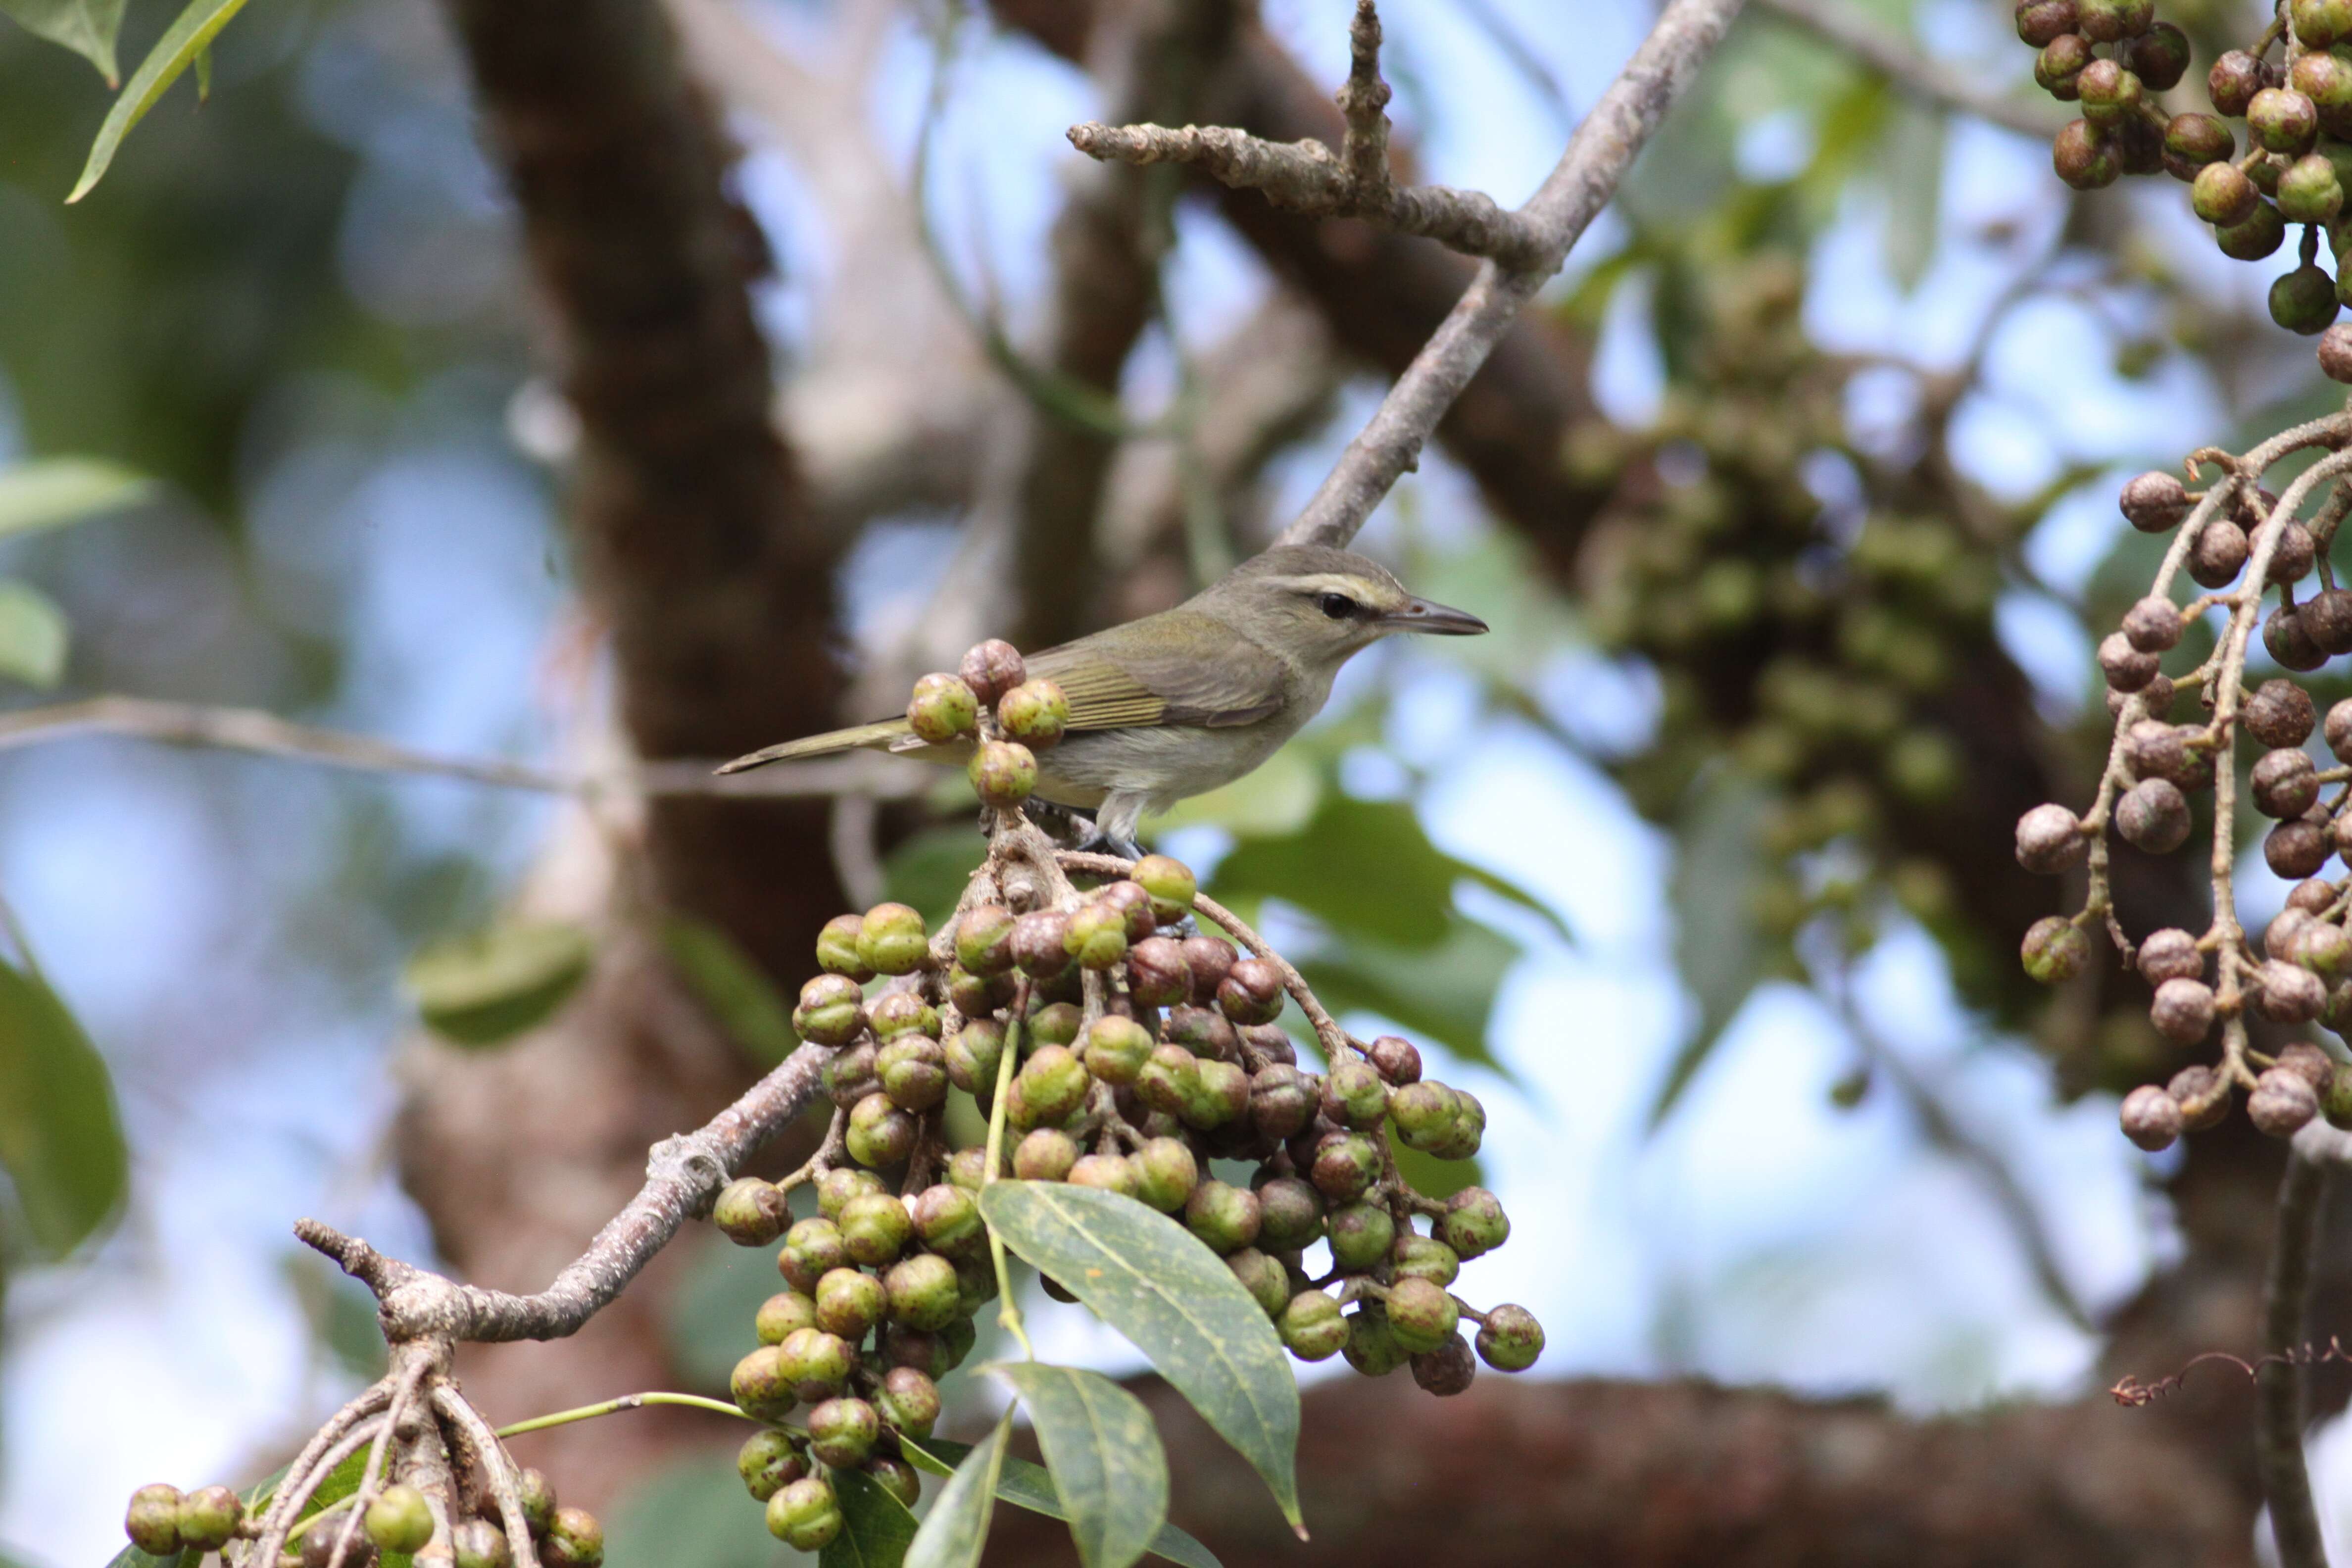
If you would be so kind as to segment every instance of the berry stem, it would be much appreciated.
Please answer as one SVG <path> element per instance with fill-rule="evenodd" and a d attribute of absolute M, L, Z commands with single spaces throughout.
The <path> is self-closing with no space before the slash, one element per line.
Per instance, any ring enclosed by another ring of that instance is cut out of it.
<path fill-rule="evenodd" d="M 1009 1014 L 992 1103 L 982 1189 L 999 1180 L 1008 1116 L 1010 1089 L 1019 1058 L 1021 1032 L 1026 1018 L 1031 983 L 1025 977 L 1018 984 Z M 1037 1358 L 1026 1333 L 1011 1279 L 1006 1251 L 1001 1237 L 992 1225 L 987 1227 L 992 1259 L 1000 1292 L 1000 1323 L 1013 1335 L 1030 1361 Z"/>
<path fill-rule="evenodd" d="M 495 1436 L 500 1439 L 652 1405 L 671 1405 L 701 1409 L 766 1426 L 731 1403 L 684 1393 L 656 1391 L 630 1394 L 513 1423 L 495 1429 Z"/>

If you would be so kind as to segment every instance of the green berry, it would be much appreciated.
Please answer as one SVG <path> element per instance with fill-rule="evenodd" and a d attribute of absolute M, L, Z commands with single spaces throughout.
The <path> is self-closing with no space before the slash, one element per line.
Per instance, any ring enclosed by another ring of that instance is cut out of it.
<path fill-rule="evenodd" d="M 363 1523 L 364 1531 L 378 1549 L 383 1552 L 414 1554 L 432 1540 L 435 1525 L 434 1515 L 423 1493 L 412 1486 L 397 1483 L 386 1487 L 367 1504 Z"/>
<path fill-rule="evenodd" d="M 1148 1142 L 1133 1157 L 1137 1181 L 1135 1196 L 1149 1206 L 1162 1213 L 1172 1213 L 1185 1206 L 1199 1184 L 1199 1164 L 1191 1148 L 1179 1139 L 1160 1136 Z"/>
<path fill-rule="evenodd" d="M 768 1345 L 780 1344 L 790 1333 L 798 1329 L 814 1326 L 816 1322 L 816 1304 L 812 1297 L 797 1290 L 772 1294 L 761 1305 L 755 1316 L 755 1332 L 761 1343 Z"/>
<path fill-rule="evenodd" d="M 2115 59 L 2093 59 L 2074 79 L 2084 118 L 2099 127 L 2112 127 L 2138 113 L 2145 96 L 2139 78 Z"/>
<path fill-rule="evenodd" d="M 798 1400 L 813 1404 L 837 1395 L 846 1384 L 856 1362 L 856 1352 L 845 1340 L 819 1329 L 798 1330 L 775 1348 L 779 1373 Z"/>
<path fill-rule="evenodd" d="M 2038 921 L 2029 930 L 2021 944 L 2021 956 L 2026 974 L 2043 984 L 2058 984 L 2072 979 L 2087 966 L 2091 954 L 2089 939 L 2084 931 L 2064 917 L 2048 916 Z"/>
<path fill-rule="evenodd" d="M 1069 916 L 1065 937 L 1065 952 L 1085 968 L 1098 971 L 1108 970 L 1125 959 L 1129 948 L 1124 911 L 1097 902 L 1083 906 Z"/>
<path fill-rule="evenodd" d="M 745 1177 L 730 1183 L 714 1200 L 711 1218 L 719 1230 L 739 1246 L 763 1246 L 774 1242 L 790 1221 L 789 1205 L 784 1194 L 772 1184 L 758 1178 Z"/>
<path fill-rule="evenodd" d="M 1292 1297 L 1276 1321 L 1277 1331 L 1286 1347 L 1303 1361 L 1322 1362 L 1339 1352 L 1349 1340 L 1350 1327 L 1338 1302 L 1321 1290 L 1307 1289 Z"/>
<path fill-rule="evenodd" d="M 960 1186 L 940 1183 L 924 1190 L 916 1199 L 912 1215 L 916 1232 L 928 1248 L 950 1258 L 975 1256 L 986 1246 L 986 1233 L 974 1195 Z"/>
<path fill-rule="evenodd" d="M 856 1468 L 868 1458 L 880 1434 L 880 1419 L 872 1405 L 861 1398 L 837 1397 L 818 1405 L 809 1415 L 808 1426 L 811 1453 L 818 1460 L 835 1468 Z"/>
<path fill-rule="evenodd" d="M 557 1503 L 555 1493 L 546 1476 L 535 1468 L 524 1468 L 517 1477 L 517 1489 L 527 1526 L 533 1535 L 544 1534 L 551 1522 Z"/>
<path fill-rule="evenodd" d="M 1053 1125 L 1064 1121 L 1082 1107 L 1093 1081 L 1081 1059 L 1065 1045 L 1048 1045 L 1040 1047 L 1023 1066 L 1015 1080 L 1037 1125 Z"/>
<path fill-rule="evenodd" d="M 768 1500 L 765 1519 L 770 1533 L 799 1552 L 813 1552 L 820 1551 L 838 1537 L 845 1524 L 833 1487 L 821 1478 L 808 1477 L 790 1483 Z"/>
<path fill-rule="evenodd" d="M 991 904 L 966 910 L 957 920 L 955 943 L 957 962 L 976 975 L 993 975 L 1008 972 L 1013 965 L 1012 937 L 1016 917 L 1003 906 Z"/>
<path fill-rule="evenodd" d="M 828 921 L 821 930 L 816 943 L 816 955 L 821 968 L 829 973 L 842 975 L 860 984 L 874 977 L 874 971 L 867 965 L 860 953 L 858 945 L 864 924 L 862 917 L 855 914 L 844 914 Z"/>
<path fill-rule="evenodd" d="M 877 1454 L 866 1461 L 861 1469 L 904 1506 L 911 1510 L 920 1498 L 920 1480 L 918 1472 L 903 1459 L 885 1454 Z"/>
<path fill-rule="evenodd" d="M 792 1439 L 780 1430 L 763 1429 L 754 1433 L 740 1447 L 737 1461 L 739 1474 L 754 1500 L 765 1502 L 784 1487 L 808 1474 L 807 1464 Z"/>
<path fill-rule="evenodd" d="M 1097 1080 L 1116 1086 L 1133 1084 L 1139 1076 L 1154 1045 L 1150 1033 L 1132 1018 L 1108 1014 L 1087 1030 L 1083 1058 L 1087 1072 Z"/>
<path fill-rule="evenodd" d="M 950 1084 L 944 1049 L 937 1041 L 921 1033 L 910 1033 L 887 1041 L 877 1055 L 877 1072 L 881 1087 L 890 1102 L 909 1113 L 931 1110 L 944 1100 Z"/>
<path fill-rule="evenodd" d="M 1465 1261 L 1501 1247 L 1509 1236 L 1510 1225 L 1501 1205 L 1492 1193 L 1482 1187 L 1471 1186 L 1457 1191 L 1446 1202 L 1446 1211 L 1439 1222 L 1439 1238 Z"/>
<path fill-rule="evenodd" d="M 894 991 L 877 997 L 867 1007 L 868 1023 L 878 1041 L 887 1042 L 915 1033 L 936 1041 L 941 1026 L 936 1010 L 912 991 Z"/>
<path fill-rule="evenodd" d="M 1280 1261 L 1255 1247 L 1246 1247 L 1227 1255 L 1226 1264 L 1242 1285 L 1270 1318 L 1278 1318 L 1288 1303 L 1291 1292 L 1287 1271 Z"/>
<path fill-rule="evenodd" d="M 1321 1196 L 1310 1184 L 1292 1176 L 1266 1179 L 1256 1189 L 1261 1210 L 1260 1245 L 1274 1252 L 1297 1251 L 1323 1236 L 1324 1206 Z"/>
<path fill-rule="evenodd" d="M 1523 1307 L 1506 1303 L 1488 1310 L 1486 1322 L 1475 1337 L 1476 1353 L 1497 1371 L 1518 1372 L 1531 1366 L 1540 1355 L 1545 1341 L 1543 1330 L 1534 1316 Z"/>
<path fill-rule="evenodd" d="M 851 1157 L 863 1165 L 877 1169 L 896 1164 L 908 1158 L 920 1130 L 914 1118 L 896 1105 L 886 1093 L 874 1093 L 860 1100 L 850 1111 L 844 1142 Z"/>
<path fill-rule="evenodd" d="M 1016 806 L 1034 792 L 1039 773 L 1034 754 L 1027 746 L 1011 742 L 985 742 L 975 750 L 967 766 L 968 779 L 983 804 L 1002 810 Z"/>
<path fill-rule="evenodd" d="M 794 1403 L 793 1380 L 787 1376 L 783 1354 L 780 1344 L 763 1344 L 742 1357 L 732 1369 L 730 1381 L 730 1396 L 739 1407 L 755 1417 L 781 1415 Z"/>
<path fill-rule="evenodd" d="M 1025 1135 L 1013 1152 L 1013 1175 L 1024 1181 L 1057 1183 L 1066 1180 L 1079 1156 L 1078 1145 L 1070 1135 L 1057 1129 L 1041 1128 Z"/>
<path fill-rule="evenodd" d="M 1261 1229 L 1262 1218 L 1258 1201 L 1254 1194 L 1217 1180 L 1201 1182 L 1185 1205 L 1184 1216 L 1186 1226 L 1213 1251 L 1223 1256 L 1254 1245 Z"/>
<path fill-rule="evenodd" d="M 2261 260 L 2274 253 L 2284 240 L 2285 222 L 2275 207 L 2260 201 L 2247 217 L 2233 225 L 2216 227 L 2215 243 L 2224 255 L 2238 260 Z"/>
<path fill-rule="evenodd" d="M 1393 1217 L 1386 1208 L 1378 1205 L 1360 1202 L 1349 1204 L 1334 1210 L 1326 1222 L 1334 1265 L 1346 1272 L 1363 1272 L 1388 1259 L 1397 1237 Z"/>
<path fill-rule="evenodd" d="M 858 942 L 860 960 L 880 975 L 903 975 L 923 967 L 928 958 L 928 938 L 921 914 L 908 905 L 887 901 L 867 910 L 863 918 Z"/>
<path fill-rule="evenodd" d="M 2291 0 L 2290 12 L 2294 38 L 2307 50 L 2324 50 L 2352 37 L 2352 0 Z"/>
<path fill-rule="evenodd" d="M 950 1080 L 956 1087 L 984 1100 L 992 1096 L 1003 1047 L 1005 1031 L 995 1020 L 983 1018 L 969 1021 L 946 1041 L 943 1062 Z"/>
<path fill-rule="evenodd" d="M 850 1261 L 842 1233 L 834 1222 L 820 1216 L 799 1221 L 788 1231 L 778 1258 L 778 1269 L 795 1290 L 812 1298 L 820 1279 L 828 1271 Z"/>
<path fill-rule="evenodd" d="M 558 1508 L 551 1520 L 546 1538 L 541 1544 L 541 1558 L 547 1568 L 597 1568 L 604 1560 L 604 1539 L 601 1523 L 587 1510 L 573 1507 Z"/>
<path fill-rule="evenodd" d="M 212 1484 L 186 1493 L 179 1500 L 178 1528 L 182 1546 L 198 1553 L 217 1551 L 232 1539 L 244 1515 L 243 1503 L 235 1491 L 226 1486 Z"/>
<path fill-rule="evenodd" d="M 1049 748 L 1061 739 L 1069 721 L 1070 709 L 1062 689 L 1054 681 L 1041 678 L 1028 680 L 1006 692 L 997 702 L 998 719 L 1008 737 L 1038 749 Z"/>
<path fill-rule="evenodd" d="M 1341 1126 L 1366 1131 L 1377 1127 L 1388 1112 L 1389 1089 L 1378 1072 L 1365 1061 L 1349 1058 L 1337 1063 L 1324 1080 L 1320 1098 L 1322 1113 Z"/>
<path fill-rule="evenodd" d="M 1050 1045 L 1074 1047 L 1082 1031 L 1083 1013 L 1079 1007 L 1066 1002 L 1055 1002 L 1034 1007 L 1022 1044 L 1024 1058 L 1041 1047 Z"/>
<path fill-rule="evenodd" d="M 1065 1179 L 1072 1184 L 1117 1193 L 1129 1197 L 1135 1196 L 1137 1179 L 1133 1165 L 1128 1159 L 1116 1153 L 1083 1155 L 1075 1162 Z"/>
<path fill-rule="evenodd" d="M 2344 192 L 2335 165 L 2326 156 L 2314 153 L 2297 160 L 2281 174 L 2276 199 L 2282 216 L 2289 222 L 2326 225 L 2333 222 L 2343 204 Z M 2333 282 L 2327 281 L 2328 303 L 2333 306 Z"/>
<path fill-rule="evenodd" d="M 1437 1239 L 1408 1232 L 1398 1236 L 1392 1249 L 1391 1261 L 1393 1274 L 1398 1278 L 1415 1277 L 1426 1279 L 1442 1287 L 1450 1286 L 1459 1274 L 1460 1258 L 1451 1247 Z"/>
<path fill-rule="evenodd" d="M 1376 1377 L 1386 1375 L 1404 1364 L 1410 1354 L 1396 1342 L 1384 1313 L 1377 1307 L 1367 1303 L 1348 1318 L 1349 1335 L 1341 1350 L 1349 1364 L 1362 1375 Z"/>
<path fill-rule="evenodd" d="M 1194 1089 L 1177 1114 L 1188 1125 L 1206 1130 L 1224 1126 L 1245 1115 L 1250 1107 L 1251 1087 L 1248 1073 L 1234 1063 L 1219 1060 L 1199 1060 L 1195 1066 Z"/>
<path fill-rule="evenodd" d="M 1414 1355 L 1434 1352 L 1454 1336 L 1459 1316 L 1458 1306 L 1443 1286 L 1420 1277 L 1406 1277 L 1391 1284 L 1385 1305 L 1391 1332 L 1398 1343 Z"/>
<path fill-rule="evenodd" d="M 934 1331 L 942 1329 L 960 1313 L 961 1284 L 953 1262 L 937 1254 L 924 1253 L 908 1257 L 891 1267 L 885 1279 L 890 1321 L 919 1331 Z"/>
<path fill-rule="evenodd" d="M 1192 910 L 1197 892 L 1197 881 L 1190 867 L 1171 858 L 1154 854 L 1138 860 L 1131 874 L 1133 880 L 1144 888 L 1150 899 L 1154 915 L 1159 924 L 1171 924 L 1184 918 Z"/>
<path fill-rule="evenodd" d="M 1178 1045 L 1163 1044 L 1154 1047 L 1136 1080 L 1135 1093 L 1150 1109 L 1178 1116 L 1199 1091 L 1199 1062 L 1192 1052 Z"/>
<path fill-rule="evenodd" d="M 2227 125 L 2215 116 L 2200 113 L 2186 113 L 2174 116 L 2168 123 L 2165 137 L 2165 152 L 2182 163 L 2201 170 L 2230 159 L 2235 150 L 2234 139 Z"/>
<path fill-rule="evenodd" d="M 935 1382 L 924 1370 L 901 1364 L 891 1369 L 883 1379 L 875 1401 L 878 1415 L 888 1427 L 919 1439 L 929 1436 L 940 1415 L 942 1401 Z"/>
<path fill-rule="evenodd" d="M 879 1193 L 862 1194 L 845 1205 L 839 1225 L 845 1247 L 852 1259 L 869 1268 L 881 1268 L 898 1259 L 913 1234 L 913 1223 L 903 1202 L 896 1196 Z"/>
<path fill-rule="evenodd" d="M 816 1045 L 837 1047 L 848 1045 L 866 1027 L 862 992 L 857 983 L 842 974 L 828 973 L 814 977 L 804 984 L 793 1016 L 793 1026 L 802 1038 Z"/>
<path fill-rule="evenodd" d="M 178 1489 L 160 1483 L 142 1487 L 133 1493 L 125 1516 L 125 1530 L 132 1543 L 154 1556 L 169 1556 L 180 1551 L 179 1516 L 182 1498 Z"/>
<path fill-rule="evenodd" d="M 889 1304 L 882 1282 L 857 1268 L 846 1268 L 831 1270 L 820 1280 L 815 1298 L 816 1326 L 854 1343 L 861 1340 L 885 1315 Z"/>
<path fill-rule="evenodd" d="M 2318 133 L 2317 109 L 2309 98 L 2291 89 L 2267 88 L 2255 94 L 2246 111 L 2249 129 L 2254 139 L 2267 151 L 2296 158 L 2309 151 Z"/>
<path fill-rule="evenodd" d="M 2268 307 L 2274 321 L 2288 330 L 2305 335 L 2315 335 L 2332 323 L 2339 309 L 2335 284 L 2326 271 L 2315 264 L 2301 266 L 2274 279 L 2268 293 Z"/>
<path fill-rule="evenodd" d="M 945 743 L 976 732 L 979 706 L 978 698 L 968 684 L 953 674 L 936 673 L 924 675 L 915 684 L 907 714 L 909 725 L 920 739 L 934 744 Z"/>
<path fill-rule="evenodd" d="M 881 1088 L 877 1068 L 878 1046 L 873 1039 L 861 1039 L 858 1043 L 838 1051 L 824 1061 L 821 1074 L 826 1095 L 837 1109 L 847 1110 Z"/>

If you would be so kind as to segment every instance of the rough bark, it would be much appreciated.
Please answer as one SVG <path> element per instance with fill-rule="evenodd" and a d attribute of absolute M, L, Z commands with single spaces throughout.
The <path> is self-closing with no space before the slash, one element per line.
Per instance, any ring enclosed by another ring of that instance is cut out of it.
<path fill-rule="evenodd" d="M 588 602 L 611 631 L 621 719 L 632 748 L 647 758 L 722 757 L 828 722 L 839 681 L 830 653 L 835 543 L 814 517 L 770 417 L 773 381 L 747 287 L 765 264 L 755 226 L 725 189 L 731 153 L 680 66 L 668 18 L 652 0 L 454 0 L 449 10 L 475 80 L 484 138 L 513 192 L 548 353 L 583 426 L 569 512 Z M 426 1048 L 412 1052 L 399 1145 L 405 1182 L 431 1219 L 443 1258 L 471 1280 L 517 1291 L 537 1290 L 638 1187 L 648 1144 L 705 1121 L 749 1082 L 751 1067 L 706 1020 L 640 934 L 611 942 L 591 991 L 535 1037 L 483 1058 Z M 623 840 L 617 865 L 563 900 L 576 912 L 609 906 L 640 920 L 656 902 L 717 923 L 782 981 L 796 979 L 816 925 L 842 907 L 828 859 L 822 803 L 651 802 L 640 845 Z M 681 1262 L 676 1248 L 576 1337 L 557 1343 L 476 1347 L 460 1360 L 472 1395 L 500 1419 L 672 1383 L 658 1310 Z M 568 1496 L 593 1507 L 677 1443 L 709 1436 L 705 1421 L 646 1411 L 617 1431 L 572 1426 L 523 1440 L 526 1459 L 548 1467 Z"/>

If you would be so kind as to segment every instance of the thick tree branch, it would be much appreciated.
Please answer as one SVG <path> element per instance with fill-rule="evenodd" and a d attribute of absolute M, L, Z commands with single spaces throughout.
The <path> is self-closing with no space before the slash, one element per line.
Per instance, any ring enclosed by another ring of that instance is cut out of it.
<path fill-rule="evenodd" d="M 557 1339 L 574 1333 L 627 1284 L 689 1218 L 707 1212 L 713 1196 L 749 1158 L 815 1101 L 821 1088 L 821 1068 L 829 1052 L 803 1046 L 698 1131 L 667 1138 L 649 1152 L 645 1185 L 544 1290 L 529 1297 L 457 1283 L 378 1252 L 367 1243 L 310 1218 L 298 1222 L 295 1233 L 377 1294 L 386 1337 L 395 1342 L 429 1336 L 472 1343 Z"/>

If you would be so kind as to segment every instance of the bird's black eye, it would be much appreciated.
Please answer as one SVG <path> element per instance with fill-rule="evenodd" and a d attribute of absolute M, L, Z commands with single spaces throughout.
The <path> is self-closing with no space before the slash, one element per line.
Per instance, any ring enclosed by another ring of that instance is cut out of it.
<path fill-rule="evenodd" d="M 1325 593 L 1318 597 L 1318 606 L 1327 617 L 1336 620 L 1347 619 L 1356 614 L 1359 607 L 1356 602 L 1345 595 L 1338 593 Z"/>

